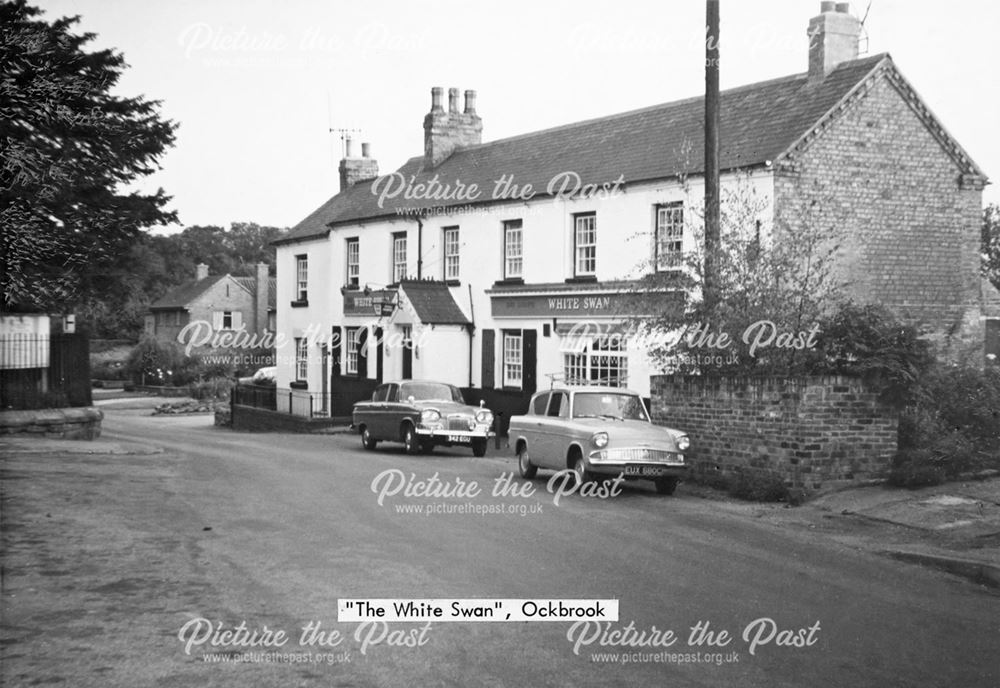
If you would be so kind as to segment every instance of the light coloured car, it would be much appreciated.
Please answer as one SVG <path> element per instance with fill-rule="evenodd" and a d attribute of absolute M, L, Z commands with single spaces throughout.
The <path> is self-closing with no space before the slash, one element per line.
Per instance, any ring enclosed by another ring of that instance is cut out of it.
<path fill-rule="evenodd" d="M 371 400 L 355 403 L 352 414 L 353 426 L 361 436 L 364 449 L 374 450 L 379 441 L 402 442 L 408 453 L 430 452 L 435 446 L 469 446 L 476 457 L 485 456 L 488 438 L 496 436 L 492 430 L 493 413 L 481 405 L 477 407 L 466 404 L 460 390 L 451 384 L 421 380 L 405 380 L 378 385 L 373 394 Z"/>
<path fill-rule="evenodd" d="M 580 484 L 599 478 L 652 479 L 659 494 L 672 494 L 681 478 L 686 475 L 689 468 L 684 454 L 691 442 L 684 432 L 653 424 L 638 392 L 618 388 L 597 387 L 559 387 L 534 394 L 526 414 L 510 418 L 509 443 L 515 448 L 521 478 L 533 478 L 539 468 L 558 471 L 571 468 Z"/>

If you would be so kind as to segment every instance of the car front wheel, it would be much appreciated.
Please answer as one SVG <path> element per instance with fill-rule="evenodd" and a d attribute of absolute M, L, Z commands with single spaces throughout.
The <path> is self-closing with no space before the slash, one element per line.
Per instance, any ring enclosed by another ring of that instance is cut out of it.
<path fill-rule="evenodd" d="M 672 495 L 677 487 L 678 479 L 674 477 L 661 477 L 655 479 L 654 484 L 658 493 L 664 495 Z"/>
<path fill-rule="evenodd" d="M 369 429 L 366 427 L 362 432 L 361 438 L 363 446 L 365 450 L 373 450 L 377 447 L 377 442 L 372 435 Z"/>
<path fill-rule="evenodd" d="M 485 456 L 487 449 L 487 444 L 486 440 L 472 440 L 472 450 L 475 457 L 479 458 Z"/>
<path fill-rule="evenodd" d="M 584 460 L 580 455 L 573 464 L 573 470 L 578 486 L 593 481 L 593 476 L 591 472 L 587 470 Z"/>
<path fill-rule="evenodd" d="M 518 448 L 518 465 L 520 477 L 527 479 L 533 479 L 537 473 L 537 467 L 531 463 L 527 447 L 525 443 L 521 443 Z"/>
<path fill-rule="evenodd" d="M 403 439 L 404 446 L 407 453 L 413 455 L 419 454 L 421 450 L 421 445 L 416 434 L 414 427 L 411 425 L 407 425 L 404 430 Z"/>

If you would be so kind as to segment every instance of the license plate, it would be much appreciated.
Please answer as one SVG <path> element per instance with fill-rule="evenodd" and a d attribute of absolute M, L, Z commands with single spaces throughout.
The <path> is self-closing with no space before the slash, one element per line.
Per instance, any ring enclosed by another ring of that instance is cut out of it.
<path fill-rule="evenodd" d="M 624 471 L 626 475 L 649 476 L 659 476 L 665 474 L 665 469 L 657 466 L 626 466 Z"/>
<path fill-rule="evenodd" d="M 453 443 L 468 443 L 471 439 L 467 436 L 453 435 L 449 435 L 446 441 Z"/>

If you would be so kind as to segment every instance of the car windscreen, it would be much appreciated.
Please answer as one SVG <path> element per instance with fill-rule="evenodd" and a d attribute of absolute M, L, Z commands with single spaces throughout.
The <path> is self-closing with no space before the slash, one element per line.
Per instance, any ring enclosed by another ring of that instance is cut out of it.
<path fill-rule="evenodd" d="M 579 392 L 574 395 L 573 408 L 573 418 L 593 417 L 623 420 L 649 420 L 642 399 L 637 395 L 609 392 Z"/>
<path fill-rule="evenodd" d="M 408 383 L 403 383 L 400 387 L 399 399 L 405 400 L 412 396 L 415 400 L 424 401 L 428 400 L 445 401 L 450 401 L 460 403 L 464 403 L 461 393 L 458 389 L 449 385 L 442 383 L 418 382 L 412 382 Z"/>

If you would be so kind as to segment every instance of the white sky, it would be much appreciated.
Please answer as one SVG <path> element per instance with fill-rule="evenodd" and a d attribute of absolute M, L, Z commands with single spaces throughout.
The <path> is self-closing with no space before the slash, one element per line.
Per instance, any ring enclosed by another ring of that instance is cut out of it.
<path fill-rule="evenodd" d="M 183 226 L 248 221 L 277 226 L 293 226 L 338 190 L 339 139 L 329 127 L 360 128 L 360 140 L 369 141 L 384 174 L 423 150 L 423 116 L 429 111 L 431 86 L 475 88 L 486 141 L 701 94 L 703 90 L 704 1 L 525 1 L 346 2 L 342 0 L 160 0 L 37 0 L 49 20 L 65 15 L 81 14 L 80 29 L 100 34 L 92 46 L 118 48 L 130 65 L 121 82 L 119 93 L 162 100 L 162 114 L 180 123 L 176 144 L 162 159 L 162 170 L 140 187 L 166 189 Z M 926 0 L 873 0 L 866 24 L 869 54 L 888 52 L 948 130 L 990 176 L 1000 182 L 1000 97 L 998 93 L 1000 3 L 990 0 L 945 3 Z M 807 20 L 819 11 L 819 0 L 722 0 L 721 85 L 725 88 L 806 71 Z M 1000 202 L 997 184 L 984 192 L 984 203 Z M 851 9 L 863 16 L 868 0 L 860 0 Z"/>

